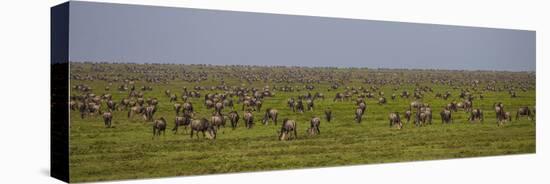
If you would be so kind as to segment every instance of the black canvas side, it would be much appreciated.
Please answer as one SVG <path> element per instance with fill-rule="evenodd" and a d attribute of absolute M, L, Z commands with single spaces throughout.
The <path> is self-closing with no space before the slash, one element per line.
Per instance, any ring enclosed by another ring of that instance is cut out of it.
<path fill-rule="evenodd" d="M 51 133 L 50 141 L 51 147 L 50 160 L 51 176 L 65 182 L 69 182 L 69 111 L 68 103 L 69 83 L 69 52 L 69 1 L 51 8 L 51 72 L 51 119 L 50 123 Z"/>

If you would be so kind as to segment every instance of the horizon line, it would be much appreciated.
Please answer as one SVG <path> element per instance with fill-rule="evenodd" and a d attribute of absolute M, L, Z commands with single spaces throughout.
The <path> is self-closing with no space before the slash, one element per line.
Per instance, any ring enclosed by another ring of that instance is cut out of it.
<path fill-rule="evenodd" d="M 389 67 L 385 67 L 381 68 L 364 66 L 365 67 L 349 66 L 350 67 L 344 66 L 317 66 L 295 65 L 278 65 L 256 64 L 252 65 L 248 64 L 222 64 L 200 63 L 187 63 L 165 62 L 132 62 L 124 61 L 126 62 L 103 61 L 80 61 L 74 60 L 76 61 L 69 61 L 70 64 L 71 62 L 78 63 L 82 63 L 105 64 L 127 64 L 150 65 L 200 65 L 223 66 L 237 66 L 260 67 L 277 67 L 300 68 L 326 68 L 349 69 L 360 69 L 383 70 L 430 70 L 453 71 L 457 71 L 480 72 L 516 72 L 518 73 L 523 72 L 532 73 L 536 73 L 536 68 L 533 70 L 498 70 L 476 69 L 460 69 L 428 68 L 411 68 Z"/>

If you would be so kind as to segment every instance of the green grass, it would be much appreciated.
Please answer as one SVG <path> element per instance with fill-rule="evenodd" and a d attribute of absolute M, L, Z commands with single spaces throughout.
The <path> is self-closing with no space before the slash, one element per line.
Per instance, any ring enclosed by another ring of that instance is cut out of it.
<path fill-rule="evenodd" d="M 486 120 L 482 123 L 471 123 L 465 120 L 469 115 L 461 111 L 454 113 L 454 123 L 442 125 L 439 116 L 439 110 L 452 99 L 457 100 L 458 91 L 447 86 L 433 86 L 436 92 L 451 91 L 454 96 L 446 101 L 432 97 L 436 93 L 430 93 L 425 97 L 424 102 L 430 103 L 434 112 L 434 124 L 418 128 L 410 123 L 400 130 L 388 127 L 388 113 L 394 111 L 404 112 L 412 100 L 398 98 L 394 102 L 388 97 L 393 93 L 392 86 L 381 87 L 388 98 L 388 105 L 377 105 L 375 99 L 367 99 L 367 111 L 361 124 L 355 123 L 353 119 L 355 106 L 352 102 L 331 102 L 336 91 L 327 91 L 328 84 L 316 85 L 316 90 L 325 93 L 326 100 L 316 101 L 316 108 L 314 112 L 292 113 L 286 106 L 286 100 L 292 96 L 306 93 L 305 91 L 289 93 L 276 91 L 276 96 L 266 99 L 262 108 L 272 107 L 279 110 L 279 121 L 285 118 L 295 119 L 298 123 L 298 139 L 289 141 L 278 141 L 276 132 L 280 127 L 280 123 L 276 126 L 272 124 L 265 126 L 260 123 L 263 113 L 255 113 L 256 124 L 253 129 L 245 129 L 241 120 L 237 129 L 227 128 L 219 131 L 217 140 L 199 139 L 192 139 L 181 130 L 176 136 L 169 130 L 173 127 L 174 113 L 169 98 L 164 95 L 164 90 L 169 89 L 179 94 L 180 89 L 186 86 L 190 89 L 197 84 L 178 81 L 172 81 L 168 84 L 147 84 L 153 86 L 153 91 L 144 93 L 146 97 L 156 97 L 160 100 L 159 109 L 155 117 L 166 117 L 169 123 L 165 136 L 152 140 L 152 125 L 140 119 L 128 120 L 125 111 L 114 111 L 113 128 L 105 128 L 100 117 L 80 119 L 78 112 L 71 112 L 70 149 L 70 174 L 71 182 L 78 182 L 204 174 L 332 166 L 457 158 L 511 154 L 534 153 L 536 149 L 535 132 L 536 123 L 525 118 L 515 121 L 515 110 L 520 106 L 535 106 L 535 90 L 524 92 L 518 91 L 518 98 L 510 98 L 507 92 L 485 92 L 485 99 L 474 101 L 474 107 L 484 109 Z M 514 121 L 500 127 L 496 126 L 492 104 L 497 101 L 503 101 L 506 110 L 514 114 Z M 306 130 L 309 126 L 309 120 L 314 116 L 323 117 L 320 135 L 310 137 L 306 135 Z M 104 93 L 103 89 L 107 82 L 101 81 L 83 81 L 71 80 L 72 84 L 87 84 L 93 87 L 96 94 Z M 206 110 L 202 102 L 203 98 L 191 99 L 199 117 L 208 117 L 212 110 Z M 128 92 L 117 92 L 115 83 L 109 92 L 118 103 Z M 334 119 L 329 123 L 324 120 L 323 111 L 327 106 L 332 108 Z M 412 91 L 413 86 L 402 86 L 396 94 L 405 89 Z M 213 81 L 204 81 L 201 85 L 218 84 Z M 252 84 L 259 87 L 266 85 L 263 81 Z M 208 92 L 212 93 L 217 91 L 201 91 L 202 96 Z M 240 105 L 235 104 L 241 115 Z M 349 85 L 364 85 L 357 82 Z M 145 84 L 138 82 L 136 86 Z"/>

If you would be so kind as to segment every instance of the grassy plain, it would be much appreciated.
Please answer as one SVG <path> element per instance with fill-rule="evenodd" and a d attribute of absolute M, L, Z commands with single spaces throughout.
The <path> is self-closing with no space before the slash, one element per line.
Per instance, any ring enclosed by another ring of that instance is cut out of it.
<path fill-rule="evenodd" d="M 484 109 L 486 120 L 482 123 L 471 123 L 467 120 L 468 114 L 462 111 L 453 114 L 454 124 L 442 124 L 438 112 L 451 100 L 461 101 L 458 97 L 459 89 L 454 89 L 448 86 L 425 84 L 433 87 L 434 93 L 428 93 L 422 101 L 431 104 L 434 113 L 434 124 L 423 127 L 415 127 L 412 123 L 408 123 L 400 130 L 388 127 L 388 113 L 394 111 L 405 112 L 413 98 L 405 99 L 399 97 L 394 101 L 390 99 L 389 95 L 405 90 L 412 91 L 415 86 L 411 84 L 402 85 L 397 92 L 393 91 L 393 85 L 380 86 L 388 99 L 388 105 L 378 105 L 376 99 L 367 99 L 367 111 L 361 124 L 354 123 L 355 104 L 349 101 L 333 102 L 332 99 L 338 90 L 327 91 L 331 84 L 326 83 L 316 84 L 316 89 L 311 92 L 323 92 L 327 99 L 316 101 L 315 110 L 301 114 L 291 112 L 286 105 L 287 99 L 306 93 L 308 91 L 292 92 L 275 91 L 275 96 L 267 98 L 263 101 L 262 111 L 254 113 L 256 122 L 253 129 L 245 129 L 241 120 L 237 129 L 226 128 L 219 131 L 216 140 L 190 138 L 188 133 L 181 131 L 175 135 L 171 132 L 175 115 L 173 105 L 163 93 L 167 88 L 179 95 L 184 86 L 191 90 L 195 85 L 219 85 L 217 79 L 210 79 L 199 84 L 185 81 L 170 81 L 166 84 L 156 83 L 136 82 L 136 87 L 144 85 L 153 86 L 153 91 L 145 91 L 145 97 L 156 97 L 160 101 L 155 118 L 164 117 L 169 121 L 166 135 L 152 141 L 151 123 L 140 119 L 128 120 L 126 111 L 114 111 L 113 128 L 105 128 L 100 116 L 91 118 L 81 119 L 77 111 L 71 112 L 70 147 L 70 174 L 71 182 L 77 182 L 206 174 L 333 166 L 442 159 L 513 154 L 534 153 L 536 149 L 535 132 L 536 123 L 525 118 L 515 121 L 515 112 L 519 106 L 533 107 L 535 103 L 535 90 L 517 91 L 518 97 L 512 99 L 506 91 L 498 92 L 484 92 L 484 100 L 474 100 L 474 107 Z M 298 120 L 298 139 L 289 141 L 278 141 L 276 132 L 280 127 L 280 123 L 276 126 L 272 124 L 265 126 L 260 121 L 266 107 L 279 109 L 279 119 L 288 118 Z M 99 80 L 71 80 L 71 85 L 84 84 L 91 86 L 96 94 L 110 93 L 117 102 L 129 93 L 116 91 L 116 82 L 109 91 L 103 91 L 108 82 Z M 492 105 L 498 101 L 503 102 L 507 111 L 512 112 L 514 121 L 497 128 Z M 313 116 L 323 117 L 321 124 L 321 134 L 316 136 L 307 136 L 306 131 Z M 190 98 L 199 117 L 209 117 L 211 110 L 206 110 L 202 98 Z M 450 91 L 453 95 L 448 101 L 434 97 L 435 92 Z M 323 111 L 327 106 L 332 109 L 334 118 L 331 123 L 324 120 Z M 261 82 L 255 82 L 250 85 L 261 89 L 265 85 L 281 85 Z M 238 80 L 226 79 L 227 85 L 242 85 Z M 346 85 L 353 86 L 369 86 L 357 80 Z M 205 90 L 201 94 L 220 92 Z M 303 84 L 291 83 L 290 86 L 303 86 Z M 240 104 L 235 104 L 241 115 Z M 230 112 L 226 107 L 224 113 Z"/>

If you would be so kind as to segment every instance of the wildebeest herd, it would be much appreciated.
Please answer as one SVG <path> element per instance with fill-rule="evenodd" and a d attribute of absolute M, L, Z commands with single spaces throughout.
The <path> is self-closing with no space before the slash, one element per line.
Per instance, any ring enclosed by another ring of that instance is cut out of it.
<path fill-rule="evenodd" d="M 424 75 L 416 74 L 416 78 L 376 77 L 371 78 L 368 74 L 359 78 L 344 74 L 339 76 L 326 72 L 315 73 L 297 68 L 288 68 L 286 73 L 272 73 L 268 70 L 254 72 L 250 71 L 251 66 L 231 67 L 234 72 L 226 71 L 218 73 L 208 72 L 208 66 L 203 71 L 191 72 L 184 70 L 180 73 L 172 72 L 161 65 L 145 65 L 141 67 L 129 65 L 124 73 L 142 73 L 141 78 L 120 75 L 108 76 L 97 73 L 84 76 L 75 71 L 70 78 L 77 83 L 73 87 L 69 105 L 73 111 L 79 113 L 81 118 L 91 117 L 102 114 L 105 127 L 112 127 L 113 111 L 126 111 L 128 120 L 141 116 L 144 122 L 151 122 L 153 127 L 153 136 L 158 135 L 165 130 L 167 122 L 165 117 L 155 117 L 159 103 L 173 104 L 173 132 L 177 133 L 179 126 L 190 130 L 190 136 L 193 137 L 193 132 L 199 132 L 211 139 L 215 139 L 218 131 L 230 121 L 232 130 L 237 128 L 240 121 L 250 130 L 258 119 L 265 126 L 271 122 L 276 126 L 280 110 L 302 113 L 320 108 L 324 110 L 324 121 L 329 122 L 334 118 L 331 112 L 331 104 L 321 107 L 315 106 L 316 102 L 325 100 L 324 92 L 335 92 L 332 102 L 336 104 L 341 103 L 352 103 L 356 105 L 356 109 L 348 111 L 350 115 L 354 115 L 356 123 L 362 123 L 369 108 L 377 108 L 387 104 L 386 93 L 380 89 L 384 86 L 393 86 L 390 100 L 395 101 L 398 95 L 403 103 L 409 101 L 409 108 L 388 112 L 389 126 L 401 129 L 404 123 L 408 123 L 412 120 L 415 126 L 419 127 L 432 124 L 434 117 L 431 104 L 422 101 L 426 98 L 438 98 L 449 101 L 446 105 L 433 108 L 440 109 L 440 118 L 442 123 L 454 123 L 454 113 L 461 111 L 469 114 L 468 122 L 484 122 L 484 111 L 474 102 L 483 100 L 484 93 L 493 92 L 508 92 L 511 98 L 517 98 L 517 91 L 525 91 L 534 89 L 534 75 L 517 76 L 511 75 L 503 75 L 493 78 L 481 75 L 476 78 L 468 77 L 449 79 L 444 73 Z M 264 116 L 255 118 L 254 112 L 263 112 L 262 105 L 277 94 L 292 93 L 297 95 L 288 98 L 286 109 L 277 109 L 273 107 L 264 107 Z M 493 103 L 496 125 L 512 121 L 512 115 L 500 100 Z M 163 89 L 165 96 L 147 96 L 146 92 L 154 90 L 153 84 L 168 84 L 172 80 L 181 80 L 195 83 L 195 86 L 168 86 Z M 278 131 L 279 140 L 287 140 L 289 132 L 294 132 L 294 138 L 297 138 L 297 128 L 296 120 L 284 118 Z M 534 120 L 535 107 L 525 105 L 517 108 L 516 120 L 523 117 Z M 320 133 L 321 118 L 315 116 L 310 119 L 311 124 L 307 132 L 312 136 Z M 206 113 L 212 116 L 197 116 L 190 99 L 203 99 L 201 103 L 205 108 Z M 106 85 L 99 91 L 80 81 L 96 81 L 104 81 Z M 449 91 L 435 91 L 433 87 L 439 85 L 461 90 L 454 94 Z M 259 81 L 271 81 L 272 85 L 262 87 L 244 86 Z M 108 65 L 92 64 L 92 71 L 104 71 L 109 69 Z M 202 80 L 218 80 L 218 85 L 201 85 Z M 225 81 L 237 78 L 243 85 L 229 85 Z M 399 89 L 403 84 L 414 84 L 414 90 Z M 361 80 L 360 85 L 346 85 L 346 81 Z M 367 100 L 374 100 L 378 106 L 367 107 Z M 127 94 L 120 99 L 114 99 L 112 93 Z M 331 85 L 326 89 L 320 88 L 319 83 L 327 83 Z M 137 86 L 137 81 L 145 81 L 147 85 Z M 304 86 L 288 85 L 292 83 L 297 83 Z M 448 100 L 455 95 L 459 98 Z M 400 119 L 403 114 L 405 119 Z M 95 93 L 100 91 L 101 95 Z"/>
<path fill-rule="evenodd" d="M 321 142 L 348 136 L 378 136 L 377 132 L 391 132 L 391 134 L 420 135 L 423 129 L 443 129 L 454 126 L 474 130 L 484 125 L 486 131 L 504 131 L 516 122 L 535 127 L 535 72 L 419 70 L 339 68 L 232 66 L 161 64 L 93 63 L 71 63 L 71 93 L 70 100 L 72 136 L 87 135 L 91 132 L 127 131 L 135 135 L 149 135 L 157 143 L 168 137 L 194 142 L 203 139 L 228 139 L 255 141 L 261 142 L 270 140 L 317 141 Z M 128 138 L 129 141 L 139 142 L 138 138 Z M 109 134 L 114 137 L 126 134 Z M 167 128 L 170 133 L 165 136 Z"/>

